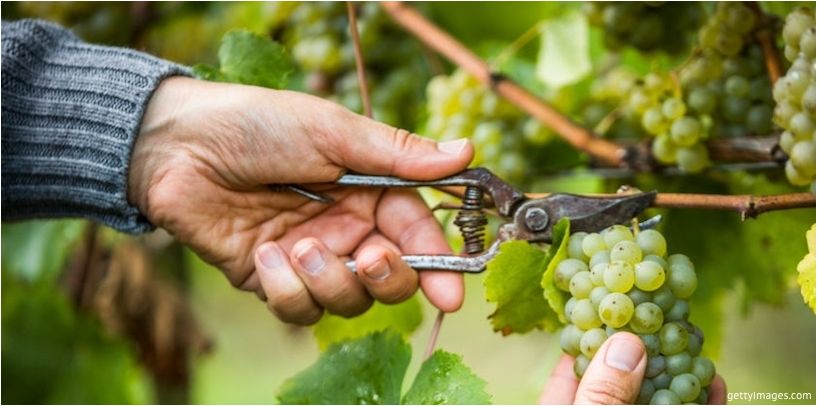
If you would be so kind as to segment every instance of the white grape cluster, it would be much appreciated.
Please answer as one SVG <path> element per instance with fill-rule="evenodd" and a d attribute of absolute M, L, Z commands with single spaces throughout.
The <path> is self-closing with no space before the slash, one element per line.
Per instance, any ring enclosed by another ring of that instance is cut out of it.
<path fill-rule="evenodd" d="M 441 141 L 445 141 L 460 138 L 470 138 L 475 148 L 475 154 L 472 164 L 489 168 L 498 175 L 512 182 L 518 182 L 524 177 L 529 166 L 525 153 L 529 148 L 548 144 L 554 135 L 550 130 L 544 127 L 535 119 L 527 117 L 523 112 L 482 85 L 477 79 L 460 69 L 447 76 L 442 74 L 433 78 L 427 85 L 428 115 L 425 133 Z"/>
<path fill-rule="evenodd" d="M 627 331 L 639 335 L 647 350 L 648 364 L 637 401 L 640 404 L 679 404 L 692 402 L 706 404 L 708 399 L 708 388 L 715 376 L 715 367 L 711 360 L 700 355 L 704 338 L 701 330 L 689 322 L 689 299 L 697 288 L 697 278 L 694 266 L 688 257 L 681 254 L 667 255 L 666 239 L 656 230 L 644 230 L 633 234 L 628 227 L 617 225 L 598 233 L 577 232 L 570 236 L 568 243 L 568 257 L 556 265 L 554 276 L 555 285 L 572 296 L 565 305 L 565 313 L 570 323 L 562 331 L 560 340 L 563 351 L 575 357 L 574 370 L 577 376 L 581 377 L 595 354 L 608 337 L 618 332 Z"/>
<path fill-rule="evenodd" d="M 792 64 L 785 75 L 775 83 L 773 94 L 777 105 L 774 111 L 774 121 L 784 129 L 779 142 L 780 146 L 789 158 L 785 167 L 785 173 L 790 183 L 800 186 L 807 185 L 815 180 L 815 24 L 813 12 L 806 8 L 800 8 L 787 15 L 783 31 L 783 37 L 785 44 L 785 56 Z"/>

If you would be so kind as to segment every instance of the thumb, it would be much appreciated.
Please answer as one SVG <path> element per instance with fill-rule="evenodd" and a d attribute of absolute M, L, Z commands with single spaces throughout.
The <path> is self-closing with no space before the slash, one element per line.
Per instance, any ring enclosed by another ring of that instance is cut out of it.
<path fill-rule="evenodd" d="M 616 333 L 607 340 L 597 352 L 584 374 L 576 393 L 575 404 L 633 404 L 638 395 L 646 367 L 647 359 L 645 348 L 639 337 L 630 333 Z"/>
<path fill-rule="evenodd" d="M 335 151 L 327 151 L 335 157 L 336 163 L 352 171 L 365 174 L 394 176 L 414 180 L 432 180 L 451 175 L 464 170 L 470 162 L 474 153 L 473 147 L 467 139 L 463 138 L 451 141 L 437 143 L 436 141 L 370 119 L 352 112 L 342 128 L 344 132 L 336 134 Z"/>

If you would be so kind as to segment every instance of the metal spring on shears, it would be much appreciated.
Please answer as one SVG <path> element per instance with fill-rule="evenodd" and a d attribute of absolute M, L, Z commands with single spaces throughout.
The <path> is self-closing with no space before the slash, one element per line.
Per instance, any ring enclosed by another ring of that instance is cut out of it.
<path fill-rule="evenodd" d="M 465 250 L 467 254 L 476 254 L 484 251 L 484 231 L 488 221 L 486 216 L 483 212 L 483 192 L 478 186 L 467 186 L 462 199 L 462 204 L 461 208 L 458 212 L 454 222 L 458 227 L 463 237 Z"/>

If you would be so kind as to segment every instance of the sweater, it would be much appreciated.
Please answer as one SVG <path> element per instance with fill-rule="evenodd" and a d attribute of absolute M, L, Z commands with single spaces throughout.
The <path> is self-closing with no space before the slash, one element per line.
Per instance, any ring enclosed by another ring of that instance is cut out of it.
<path fill-rule="evenodd" d="M 2 21 L 2 100 L 1 139 L 2 175 L 2 221 L 41 218 L 80 217 L 94 220 L 123 232 L 138 233 L 149 231 L 154 227 L 127 199 L 129 159 L 148 101 L 162 79 L 174 75 L 189 75 L 189 69 L 133 50 L 87 44 L 68 31 L 51 23 L 35 20 L 21 20 L 13 22 Z"/>

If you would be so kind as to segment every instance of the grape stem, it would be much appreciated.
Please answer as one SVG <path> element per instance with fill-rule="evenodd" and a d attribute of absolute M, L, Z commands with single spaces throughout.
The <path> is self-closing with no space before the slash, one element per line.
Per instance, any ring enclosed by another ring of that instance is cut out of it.
<path fill-rule="evenodd" d="M 429 359 L 433 353 L 436 346 L 437 339 L 439 335 L 441 328 L 442 323 L 444 319 L 445 312 L 439 310 L 431 331 L 424 356 L 425 360 Z"/>
<path fill-rule="evenodd" d="M 364 61 L 357 24 L 357 18 L 354 3 L 350 1 L 346 1 L 350 33 L 353 46 L 357 76 L 365 116 L 372 119 L 372 109 L 369 97 Z"/>
<path fill-rule="evenodd" d="M 442 55 L 472 75 L 482 83 L 559 134 L 565 140 L 576 148 L 587 153 L 608 165 L 620 166 L 625 163 L 626 149 L 614 143 L 597 137 L 589 130 L 578 125 L 544 101 L 506 77 L 494 73 L 488 64 L 451 36 L 429 21 L 415 10 L 399 2 L 383 2 L 382 6 L 396 22 L 429 47 Z"/>
<path fill-rule="evenodd" d="M 783 69 L 778 49 L 773 40 L 770 28 L 770 20 L 768 16 L 761 8 L 757 2 L 753 1 L 748 1 L 744 3 L 756 14 L 758 21 L 758 28 L 755 33 L 755 38 L 761 47 L 763 54 L 768 75 L 771 83 L 774 84 L 782 75 Z"/>

